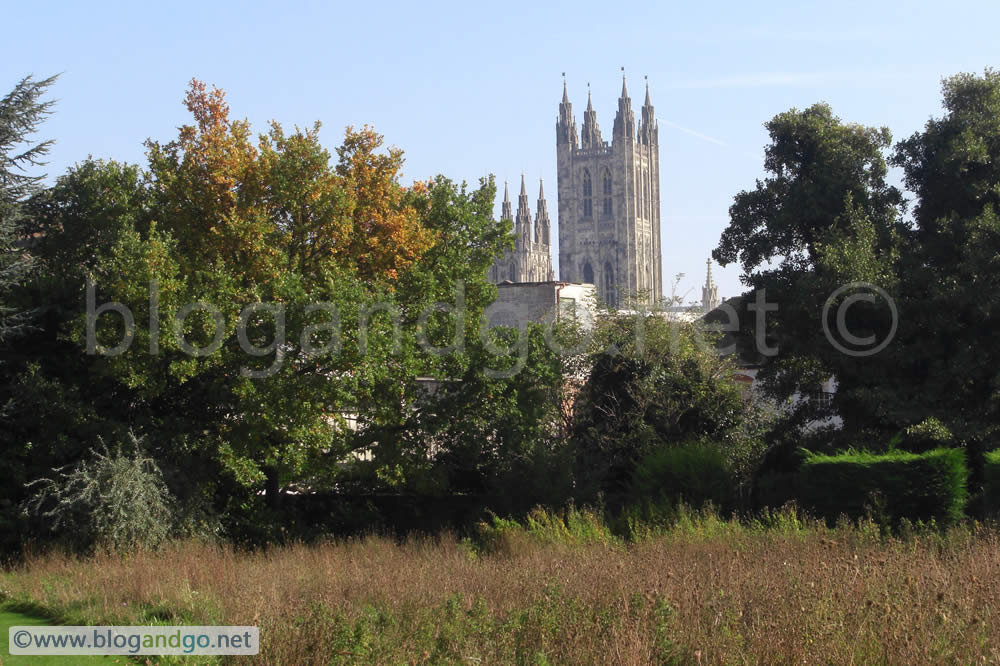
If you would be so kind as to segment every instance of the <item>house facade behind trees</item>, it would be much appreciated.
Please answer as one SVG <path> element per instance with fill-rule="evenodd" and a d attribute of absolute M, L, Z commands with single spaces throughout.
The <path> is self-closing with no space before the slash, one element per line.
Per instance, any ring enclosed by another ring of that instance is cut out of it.
<path fill-rule="evenodd" d="M 594 325 L 597 298 L 594 285 L 548 281 L 540 282 L 513 283 L 509 282 L 498 284 L 498 299 L 486 309 L 486 317 L 491 326 L 505 326 L 522 329 L 530 322 L 547 323 L 555 321 L 571 321 L 589 329 Z"/>

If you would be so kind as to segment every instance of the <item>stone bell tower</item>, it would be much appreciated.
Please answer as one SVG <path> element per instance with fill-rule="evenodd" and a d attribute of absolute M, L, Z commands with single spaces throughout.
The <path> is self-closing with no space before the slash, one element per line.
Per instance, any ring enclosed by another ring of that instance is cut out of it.
<path fill-rule="evenodd" d="M 565 80 L 556 127 L 557 142 L 559 247 L 559 280 L 595 284 L 604 301 L 611 307 L 627 307 L 631 304 L 652 304 L 662 301 L 662 278 L 660 240 L 660 198 L 658 156 L 658 130 L 647 82 L 640 120 L 636 123 L 624 75 L 610 144 L 603 140 L 588 88 L 588 102 L 579 139 Z"/>

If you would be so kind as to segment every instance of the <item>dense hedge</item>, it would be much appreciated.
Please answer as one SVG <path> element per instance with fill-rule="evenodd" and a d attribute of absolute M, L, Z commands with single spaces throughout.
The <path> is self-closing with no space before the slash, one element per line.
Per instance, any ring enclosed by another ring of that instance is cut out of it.
<path fill-rule="evenodd" d="M 734 479 L 725 456 L 718 446 L 710 443 L 694 442 L 671 446 L 659 446 L 639 460 L 633 473 L 631 500 L 640 500 L 682 502 L 699 508 L 709 501 L 722 510 L 730 508 L 734 497 L 733 493 Z"/>
<path fill-rule="evenodd" d="M 941 448 L 918 454 L 896 451 L 883 454 L 852 451 L 834 455 L 806 454 L 796 483 L 797 494 L 804 507 L 832 521 L 843 513 L 851 518 L 861 517 L 869 512 L 896 525 L 901 518 L 926 521 L 933 519 L 940 524 L 950 524 L 962 518 L 968 498 L 968 469 L 964 450 Z"/>
<path fill-rule="evenodd" d="M 984 459 L 984 507 L 987 515 L 994 517 L 1000 516 L 1000 449 L 985 453 Z"/>

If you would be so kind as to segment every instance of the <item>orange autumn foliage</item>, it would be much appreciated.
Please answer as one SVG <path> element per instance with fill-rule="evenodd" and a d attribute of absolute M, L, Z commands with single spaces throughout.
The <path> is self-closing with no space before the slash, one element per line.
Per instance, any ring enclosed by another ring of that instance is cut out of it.
<path fill-rule="evenodd" d="M 366 125 L 358 132 L 348 127 L 343 145 L 337 149 L 340 160 L 336 168 L 348 193 L 353 227 L 348 253 L 361 275 L 369 279 L 376 279 L 380 276 L 395 278 L 398 272 L 414 262 L 433 245 L 433 235 L 422 224 L 416 209 L 405 200 L 406 191 L 396 181 L 403 162 L 402 151 L 391 147 L 386 155 L 374 152 L 381 146 L 383 138 Z M 423 184 L 417 182 L 416 189 L 424 188 Z"/>
<path fill-rule="evenodd" d="M 407 189 L 397 183 L 403 155 L 397 148 L 380 155 L 382 137 L 367 127 L 357 132 L 348 127 L 335 169 L 330 166 L 330 153 L 319 144 L 319 125 L 287 135 L 277 123 L 254 143 L 248 121 L 230 119 L 224 92 L 193 79 L 184 101 L 196 124 L 181 127 L 178 138 L 164 145 L 147 141 L 150 166 L 164 219 L 160 223 L 177 237 L 187 271 L 214 271 L 224 266 L 244 286 L 273 279 L 284 271 L 298 271 L 308 279 L 319 277 L 331 261 L 355 271 L 362 280 L 388 285 L 434 243 L 433 234 L 423 226 L 418 210 L 406 198 Z"/>

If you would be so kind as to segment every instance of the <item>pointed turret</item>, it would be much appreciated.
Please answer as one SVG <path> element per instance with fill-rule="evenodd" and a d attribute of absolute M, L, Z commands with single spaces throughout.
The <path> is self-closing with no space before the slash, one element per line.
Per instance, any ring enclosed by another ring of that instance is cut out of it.
<path fill-rule="evenodd" d="M 656 144 L 658 140 L 658 130 L 654 115 L 654 106 L 651 104 L 648 77 L 646 79 L 646 89 L 645 100 L 642 108 L 639 132 L 640 142 L 644 144 Z"/>
<path fill-rule="evenodd" d="M 543 182 L 540 177 L 540 182 L 535 221 L 535 242 L 546 246 L 550 245 L 550 232 L 551 226 L 547 211 L 547 205 L 545 199 Z"/>
<path fill-rule="evenodd" d="M 588 101 L 587 108 L 584 115 L 584 120 L 581 133 L 581 148 L 584 149 L 601 147 L 603 142 L 596 117 L 596 113 L 593 108 L 590 87 L 588 83 Z"/>
<path fill-rule="evenodd" d="M 525 179 L 524 174 L 522 174 L 521 181 L 521 188 L 520 192 L 517 212 L 515 220 L 515 231 L 517 235 L 517 244 L 527 244 L 531 242 L 531 217 L 526 190 Z"/>
<path fill-rule="evenodd" d="M 557 134 L 557 145 L 562 144 L 567 144 L 574 149 L 577 145 L 577 134 L 575 122 L 572 112 L 572 105 L 569 100 L 565 75 L 564 71 L 563 76 L 564 86 L 562 100 L 559 106 L 559 115 L 556 126 Z"/>
<path fill-rule="evenodd" d="M 614 126 L 613 135 L 616 140 L 620 138 L 632 140 L 634 136 L 635 121 L 631 106 L 631 101 L 628 94 L 624 70 L 622 67 L 623 77 L 622 93 L 618 101 L 618 111 L 615 119 Z"/>
<path fill-rule="evenodd" d="M 513 220 L 512 208 L 508 190 L 508 185 L 505 180 L 504 191 L 504 198 L 502 203 L 501 216 L 501 220 Z"/>
<path fill-rule="evenodd" d="M 706 262 L 707 269 L 706 282 L 703 288 L 702 307 L 704 313 L 707 313 L 719 306 L 718 289 L 714 282 L 712 272 L 712 264 L 711 259 L 707 259 Z"/>

